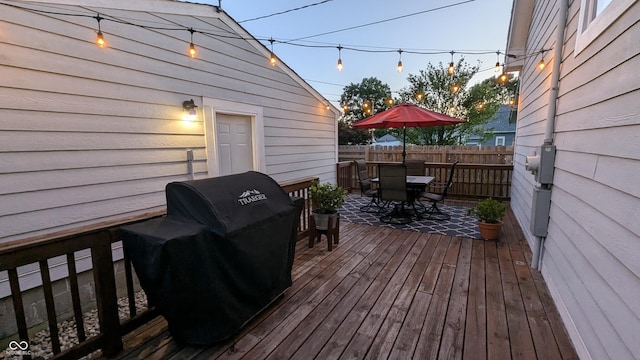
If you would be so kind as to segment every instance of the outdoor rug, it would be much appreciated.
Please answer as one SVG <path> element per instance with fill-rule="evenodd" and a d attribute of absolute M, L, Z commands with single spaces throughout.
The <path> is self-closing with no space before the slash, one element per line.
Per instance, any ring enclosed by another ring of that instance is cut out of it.
<path fill-rule="evenodd" d="M 360 196 L 359 194 L 349 194 L 343 206 L 340 210 L 341 220 L 354 223 L 385 227 L 429 233 L 433 233 L 445 235 L 480 239 L 476 217 L 467 216 L 468 207 L 447 205 L 438 205 L 441 210 L 446 213 L 451 215 L 451 220 L 414 220 L 412 223 L 404 225 L 388 224 L 384 223 L 379 220 L 380 215 L 360 211 L 360 207 L 364 206 L 370 202 L 369 198 Z"/>

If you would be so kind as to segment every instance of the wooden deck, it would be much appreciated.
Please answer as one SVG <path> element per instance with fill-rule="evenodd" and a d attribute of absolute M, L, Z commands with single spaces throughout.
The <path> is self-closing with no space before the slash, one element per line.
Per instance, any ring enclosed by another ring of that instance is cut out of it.
<path fill-rule="evenodd" d="M 230 341 L 206 347 L 180 347 L 171 338 L 165 322 L 161 316 L 124 338 L 125 350 L 118 355 L 123 359 L 361 359 L 578 359 L 540 274 L 529 267 L 530 251 L 510 211 L 499 243 L 345 223 L 341 224 L 340 244 L 329 253 L 325 242 L 308 249 L 306 240 L 299 241 L 294 266 L 294 283 L 285 296 L 255 319 Z"/>

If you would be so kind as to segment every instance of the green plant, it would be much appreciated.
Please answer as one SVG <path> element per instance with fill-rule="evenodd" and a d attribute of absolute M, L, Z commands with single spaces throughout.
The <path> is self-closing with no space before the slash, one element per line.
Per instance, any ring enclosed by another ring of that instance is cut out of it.
<path fill-rule="evenodd" d="M 310 196 L 316 213 L 327 214 L 336 213 L 338 209 L 344 204 L 347 192 L 343 189 L 336 185 L 329 183 L 320 184 L 316 179 L 311 183 L 310 192 Z"/>
<path fill-rule="evenodd" d="M 501 203 L 496 200 L 491 198 L 488 198 L 481 201 L 474 207 L 468 210 L 468 215 L 478 217 L 481 222 L 490 223 L 499 223 L 501 222 L 507 208 L 506 205 Z"/>

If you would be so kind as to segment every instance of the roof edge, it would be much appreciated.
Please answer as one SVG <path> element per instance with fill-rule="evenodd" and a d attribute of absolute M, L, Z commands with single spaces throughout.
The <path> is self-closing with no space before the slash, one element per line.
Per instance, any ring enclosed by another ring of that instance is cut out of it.
<path fill-rule="evenodd" d="M 511 56 L 505 56 L 505 71 L 519 71 L 525 63 L 521 56 L 526 55 L 526 49 L 532 18 L 533 12 L 535 5 L 535 0 L 513 0 L 509 29 L 507 38 L 506 53 Z"/>

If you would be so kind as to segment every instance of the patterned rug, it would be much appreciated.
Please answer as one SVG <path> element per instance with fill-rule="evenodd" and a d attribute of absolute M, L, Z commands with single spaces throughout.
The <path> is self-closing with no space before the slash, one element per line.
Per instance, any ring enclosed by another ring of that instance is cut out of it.
<path fill-rule="evenodd" d="M 384 223 L 379 220 L 380 215 L 370 213 L 366 213 L 359 210 L 359 208 L 369 203 L 370 199 L 356 194 L 349 194 L 345 203 L 340 210 L 341 220 L 361 224 L 365 224 L 413 231 L 471 238 L 476 239 L 480 238 L 478 230 L 477 219 L 466 215 L 468 208 L 460 206 L 444 205 L 439 205 L 439 208 L 444 212 L 451 215 L 451 220 L 414 220 L 411 224 L 402 225 L 388 224 Z"/>

